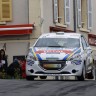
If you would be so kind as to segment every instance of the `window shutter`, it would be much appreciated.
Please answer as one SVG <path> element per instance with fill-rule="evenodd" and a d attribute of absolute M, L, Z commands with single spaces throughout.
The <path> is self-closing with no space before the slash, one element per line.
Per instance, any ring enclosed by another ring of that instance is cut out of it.
<path fill-rule="evenodd" d="M 54 0 L 54 22 L 57 23 L 58 21 L 58 0 Z"/>
<path fill-rule="evenodd" d="M 0 21 L 11 21 L 12 19 L 12 0 L 1 0 L 1 15 L 0 13 L 1 17 L 0 15 Z"/>
<path fill-rule="evenodd" d="M 64 1 L 65 7 L 65 24 L 68 24 L 69 26 L 70 22 L 70 0 L 64 0 L 65 2 Z"/>
<path fill-rule="evenodd" d="M 88 29 L 92 29 L 92 1 L 90 0 L 88 0 Z"/>
<path fill-rule="evenodd" d="M 78 17 L 78 27 L 81 27 L 81 0 L 77 0 L 77 9 L 78 13 L 77 11 Z"/>

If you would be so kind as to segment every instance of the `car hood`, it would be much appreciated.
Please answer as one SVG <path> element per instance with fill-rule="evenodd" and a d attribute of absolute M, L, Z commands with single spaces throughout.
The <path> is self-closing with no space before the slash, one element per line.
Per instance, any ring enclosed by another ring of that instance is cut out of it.
<path fill-rule="evenodd" d="M 70 57 L 76 54 L 78 54 L 82 51 L 81 50 L 80 48 L 69 48 L 71 49 L 65 48 L 46 48 L 34 47 L 33 49 L 32 47 L 33 54 L 34 52 L 34 57 L 35 55 L 37 59 L 40 60 L 69 60 L 67 59 L 72 58 Z"/>

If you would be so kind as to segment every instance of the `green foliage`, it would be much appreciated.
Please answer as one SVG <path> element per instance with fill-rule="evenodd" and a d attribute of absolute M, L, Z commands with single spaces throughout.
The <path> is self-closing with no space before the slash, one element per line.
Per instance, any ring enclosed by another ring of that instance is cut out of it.
<path fill-rule="evenodd" d="M 4 69 L 2 69 L 2 71 L 0 73 L 0 79 L 21 79 L 20 69 L 18 68 L 16 68 L 14 69 L 15 73 L 14 71 L 14 76 L 12 77 L 8 75 Z"/>
<path fill-rule="evenodd" d="M 3 68 L 1 73 L 0 71 L 0 78 L 2 79 L 6 79 L 7 78 L 7 74 Z"/>
<path fill-rule="evenodd" d="M 21 68 L 15 68 L 14 78 L 16 79 L 20 79 L 21 78 L 20 69 Z"/>

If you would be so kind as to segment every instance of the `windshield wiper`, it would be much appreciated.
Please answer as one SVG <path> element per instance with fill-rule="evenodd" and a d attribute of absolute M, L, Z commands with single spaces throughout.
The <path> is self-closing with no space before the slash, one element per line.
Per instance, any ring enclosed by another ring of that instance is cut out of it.
<path fill-rule="evenodd" d="M 64 47 L 62 46 L 47 46 L 50 47 Z"/>

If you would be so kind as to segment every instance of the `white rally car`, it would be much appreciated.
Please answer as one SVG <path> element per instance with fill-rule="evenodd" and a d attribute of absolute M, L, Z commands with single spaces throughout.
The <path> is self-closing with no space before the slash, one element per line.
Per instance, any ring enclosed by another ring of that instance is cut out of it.
<path fill-rule="evenodd" d="M 70 33 L 58 32 L 56 33 L 47 33 L 40 36 L 39 38 L 31 48 L 30 46 L 29 52 L 27 57 L 26 68 L 26 79 L 29 80 L 34 80 L 35 77 L 40 76 L 41 79 L 46 79 L 47 76 L 76 76 L 77 80 L 85 80 L 85 78 L 90 79 L 94 78 L 93 77 L 93 65 L 92 50 L 87 42 L 84 37 L 84 36 L 78 33 Z"/>

